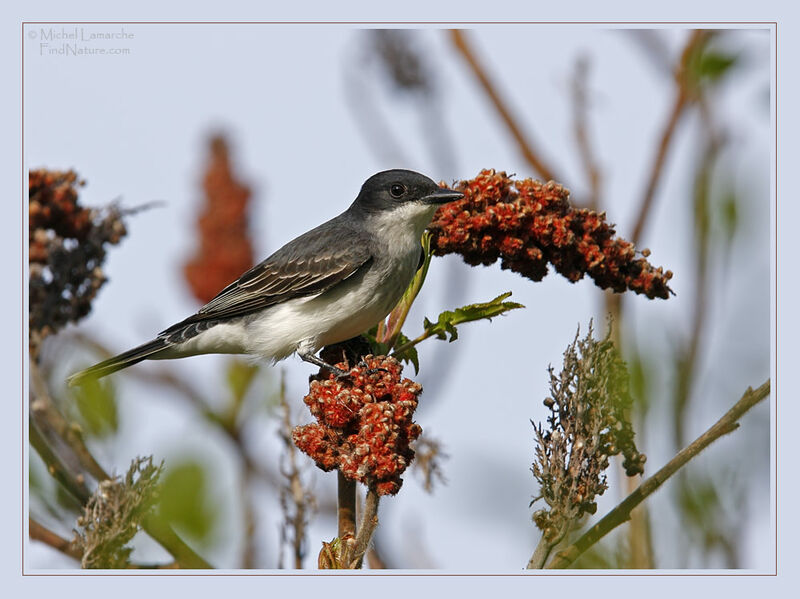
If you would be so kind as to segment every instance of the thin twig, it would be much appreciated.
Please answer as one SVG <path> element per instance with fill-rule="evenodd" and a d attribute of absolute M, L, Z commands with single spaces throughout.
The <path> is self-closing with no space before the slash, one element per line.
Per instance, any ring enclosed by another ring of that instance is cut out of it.
<path fill-rule="evenodd" d="M 681 59 L 675 73 L 676 79 L 678 85 L 672 107 L 662 131 L 658 147 L 637 212 L 638 216 L 631 237 L 631 242 L 637 247 L 651 210 L 656 191 L 661 178 L 667 154 L 673 140 L 677 126 L 681 118 L 694 99 L 693 90 L 690 90 L 686 72 L 687 65 L 693 54 L 700 45 L 705 42 L 710 32 L 703 30 L 695 30 L 691 35 L 681 54 Z"/>
<path fill-rule="evenodd" d="M 60 457 L 54 452 L 39 429 L 34 419 L 30 417 L 29 424 L 29 440 L 31 445 L 44 462 L 48 472 L 76 501 L 78 506 L 84 505 L 88 500 L 91 494 L 82 475 L 71 472 Z"/>
<path fill-rule="evenodd" d="M 550 569 L 567 568 L 588 549 L 612 530 L 629 519 L 632 510 L 654 492 L 677 471 L 714 441 L 738 428 L 738 420 L 749 410 L 769 395 L 771 381 L 767 381 L 755 390 L 748 388 L 740 399 L 726 414 L 688 446 L 681 451 L 655 474 L 647 479 L 632 493 L 570 546 L 556 554 L 554 558 L 546 567 Z"/>
<path fill-rule="evenodd" d="M 29 362 L 29 371 L 31 379 L 31 390 L 32 400 L 30 404 L 32 418 L 41 426 L 43 433 L 46 429 L 52 431 L 68 445 L 79 462 L 81 467 L 98 480 L 102 480 L 108 477 L 107 473 L 95 459 L 86 446 L 78 426 L 72 424 L 68 421 L 57 407 L 51 396 L 47 385 L 35 359 L 31 358 Z"/>
<path fill-rule="evenodd" d="M 426 331 L 416 338 L 407 342 L 396 348 L 392 351 L 391 356 L 395 356 L 400 354 L 413 347 L 434 335 L 431 331 Z"/>
<path fill-rule="evenodd" d="M 688 104 L 688 98 L 683 88 L 678 89 L 666 123 L 663 128 L 655 158 L 650 170 L 645 190 L 639 204 L 638 215 L 631 237 L 631 242 L 637 247 L 642 235 L 643 231 L 651 210 L 657 187 L 660 181 L 663 168 L 677 125 Z"/>
<path fill-rule="evenodd" d="M 74 544 L 47 528 L 31 517 L 29 517 L 29 538 L 46 544 L 67 556 L 80 562 L 82 558 L 81 552 Z"/>
<path fill-rule="evenodd" d="M 560 532 L 554 540 L 547 540 L 546 535 L 542 535 L 527 565 L 526 569 L 542 569 L 544 566 L 553 549 L 563 540 L 569 523 L 565 523 L 564 529 Z"/>
<path fill-rule="evenodd" d="M 588 207 L 596 212 L 601 202 L 601 171 L 595 156 L 589 137 L 587 86 L 586 82 L 589 72 L 589 59 L 585 56 L 581 56 L 576 63 L 571 84 L 573 107 L 573 129 L 582 166 L 589 183 L 590 193 Z"/>
<path fill-rule="evenodd" d="M 355 547 L 353 556 L 355 563 L 355 568 L 361 568 L 364 555 L 368 547 L 373 534 L 378 523 L 378 514 L 379 496 L 376 490 L 370 485 L 367 491 L 364 510 L 355 540 Z"/>
<path fill-rule="evenodd" d="M 685 442 L 684 416 L 691 400 L 701 347 L 707 335 L 707 314 L 710 303 L 709 295 L 712 288 L 708 276 L 711 254 L 709 233 L 707 212 L 714 165 L 724 145 L 724 139 L 715 130 L 708 107 L 701 96 L 698 102 L 699 111 L 706 135 L 706 146 L 696 172 L 694 192 L 695 210 L 695 223 L 694 274 L 695 283 L 690 337 L 678 362 L 676 386 L 673 405 L 675 429 L 675 445 L 680 448 Z M 701 205 L 705 207 L 698 214 L 698 209 Z"/>
<path fill-rule="evenodd" d="M 548 166 L 534 147 L 529 136 L 526 138 L 516 120 L 512 115 L 510 110 L 491 81 L 487 72 L 480 63 L 462 30 L 450 30 L 451 38 L 454 45 L 464 58 L 486 93 L 516 142 L 524 158 L 538 175 L 547 180 L 561 180 L 556 174 L 554 170 Z"/>
<path fill-rule="evenodd" d="M 142 528 L 155 540 L 173 556 L 181 568 L 196 569 L 209 569 L 214 568 L 210 564 L 185 543 L 175 532 L 170 525 L 159 516 L 150 513 L 142 522 Z"/>
<path fill-rule="evenodd" d="M 298 454 L 297 449 L 292 440 L 292 427 L 290 408 L 286 395 L 285 372 L 281 372 L 279 402 L 283 413 L 281 427 L 279 433 L 285 447 L 284 458 L 288 463 L 287 468 L 281 467 L 281 473 L 286 479 L 280 491 L 280 501 L 284 516 L 284 520 L 281 530 L 282 544 L 289 544 L 289 532 L 291 529 L 291 544 L 295 569 L 301 569 L 306 552 L 306 531 L 309 514 L 314 508 L 314 498 L 310 491 L 306 489 L 301 478 L 301 473 L 297 461 Z M 289 499 L 294 507 L 293 514 L 289 510 Z"/>
<path fill-rule="evenodd" d="M 345 477 L 341 472 L 337 470 L 338 511 L 337 513 L 338 523 L 338 532 L 337 536 L 342 540 L 347 534 L 356 535 L 356 482 Z"/>
<path fill-rule="evenodd" d="M 120 215 L 125 216 L 134 215 L 157 208 L 164 208 L 169 204 L 164 200 L 152 200 L 130 207 L 119 209 Z"/>
<path fill-rule="evenodd" d="M 33 518 L 29 518 L 29 539 L 41 542 L 49 546 L 67 556 L 80 562 L 83 556 L 73 543 L 62 537 L 56 533 L 45 527 Z M 127 566 L 131 569 L 176 569 L 180 567 L 177 561 L 160 564 L 152 564 L 132 563 Z"/>

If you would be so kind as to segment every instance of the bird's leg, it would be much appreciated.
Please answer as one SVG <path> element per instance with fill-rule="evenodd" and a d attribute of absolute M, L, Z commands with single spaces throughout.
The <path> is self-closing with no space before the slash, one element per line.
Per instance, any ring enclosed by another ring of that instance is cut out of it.
<path fill-rule="evenodd" d="M 350 372 L 341 369 L 326 362 L 309 351 L 304 351 L 298 350 L 298 356 L 305 361 L 313 364 L 321 368 L 324 368 L 335 374 L 336 378 L 345 378 L 350 376 Z"/>

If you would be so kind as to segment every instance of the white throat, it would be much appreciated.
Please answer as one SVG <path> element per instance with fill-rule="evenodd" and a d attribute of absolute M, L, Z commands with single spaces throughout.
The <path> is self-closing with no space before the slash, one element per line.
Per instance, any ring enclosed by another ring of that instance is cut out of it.
<path fill-rule="evenodd" d="M 394 251 L 401 252 L 418 251 L 421 236 L 432 218 L 438 206 L 419 202 L 409 202 L 400 205 L 390 211 L 386 211 L 367 217 L 367 226 L 372 233 L 380 238 L 383 244 L 388 244 Z"/>

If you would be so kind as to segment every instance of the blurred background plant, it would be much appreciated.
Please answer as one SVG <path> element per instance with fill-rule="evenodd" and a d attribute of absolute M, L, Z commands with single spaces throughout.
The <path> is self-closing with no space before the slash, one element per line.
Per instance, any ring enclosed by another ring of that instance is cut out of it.
<path fill-rule="evenodd" d="M 715 421 L 749 386 L 758 387 L 769 375 L 768 230 L 768 163 L 752 159 L 740 113 L 768 132 L 769 104 L 751 96 L 742 101 L 743 81 L 756 81 L 769 98 L 768 33 L 739 30 L 621 30 L 605 32 L 612 41 L 585 51 L 576 43 L 558 59 L 572 67 L 548 66 L 555 57 L 537 53 L 538 76 L 526 61 L 537 46 L 522 36 L 497 35 L 497 31 L 347 30 L 341 95 L 353 118 L 348 124 L 365 143 L 378 169 L 349 166 L 346 152 L 331 159 L 335 166 L 363 173 L 405 165 L 451 182 L 490 166 L 570 187 L 572 205 L 603 213 L 638 250 L 648 245 L 676 274 L 670 285 L 678 295 L 667 302 L 597 291 L 585 284 L 532 283 L 509 273 L 488 275 L 450 258 L 434 258 L 429 292 L 409 316 L 410 327 L 423 320 L 417 312 L 466 305 L 474 287 L 481 301 L 509 287 L 528 308 L 491 327 L 504 341 L 479 340 L 489 329 L 478 328 L 458 344 L 430 343 L 420 352 L 420 379 L 425 389 L 416 419 L 424 428 L 410 476 L 398 497 L 382 503 L 382 521 L 366 559 L 371 567 L 519 569 L 539 539 L 527 503 L 542 492 L 528 472 L 536 444 L 527 419 L 546 420 L 536 401 L 547 393 L 547 363 L 554 361 L 581 322 L 613 316 L 611 338 L 629 367 L 631 404 L 625 408 L 649 468 L 661 465 Z M 35 551 L 34 567 L 85 565 L 87 505 L 99 510 L 96 492 L 107 487 L 150 498 L 112 533 L 114 566 L 204 567 L 208 565 L 238 568 L 308 567 L 336 517 L 335 489 L 289 441 L 293 427 L 303 421 L 303 384 L 266 365 L 230 358 L 201 363 L 224 373 L 213 378 L 161 364 L 144 364 L 72 394 L 63 387 L 64 375 L 128 346 L 111 323 L 131 319 L 112 305 L 102 305 L 108 320 L 52 334 L 86 316 L 104 280 L 106 251 L 132 229 L 120 253 L 143 237 L 197 307 L 271 249 L 293 236 L 283 231 L 267 244 L 261 223 L 267 187 L 242 182 L 257 177 L 248 136 L 231 126 L 205 139 L 203 176 L 160 169 L 147 176 L 201 180 L 205 198 L 168 226 L 194 232 L 181 251 L 195 253 L 180 266 L 163 256 L 172 240 L 138 232 L 158 210 L 133 217 L 118 207 L 87 209 L 77 205 L 77 174 L 32 170 L 30 178 L 30 305 L 31 375 L 30 534 L 54 551 Z M 764 402 L 720 451 L 703 454 L 630 515 L 632 520 L 583 553 L 571 568 L 753 567 L 767 547 L 769 503 L 769 412 Z M 323 196 L 296 234 L 344 208 L 349 198 L 307 167 L 309 176 L 291 180 L 294 196 L 269 196 L 270 205 L 305 201 L 306 194 Z M 474 523 L 469 536 L 495 534 L 514 552 L 481 557 L 464 554 L 470 543 L 449 542 L 421 512 L 428 510 L 442 525 L 450 518 Z M 635 489 L 642 478 L 624 476 L 622 464 L 612 460 L 598 516 Z M 669 105 L 641 98 L 642 109 L 623 122 L 607 116 L 621 94 L 634 95 L 642 87 L 656 88 Z M 637 161 L 608 153 L 608 137 L 629 127 L 645 130 Z M 569 116 L 555 133 L 538 97 L 517 92 L 532 78 L 538 93 L 557 94 Z M 113 281 L 129 277 L 159 293 L 162 280 L 131 256 L 128 274 L 118 269 Z M 144 454 L 164 468 L 145 472 L 159 481 L 156 496 L 135 487 Z M 509 437 L 523 439 L 528 446 L 513 468 L 502 462 Z M 633 57 L 637 72 L 603 78 L 618 68 L 607 48 Z M 483 379 L 452 397 L 459 380 L 474 379 L 476 366 L 463 367 L 477 352 Z M 577 537 L 594 523 L 583 512 L 569 531 Z M 562 322 L 560 337 L 542 333 L 545 321 Z M 532 344 L 547 348 L 518 362 L 517 355 Z M 453 121 L 467 103 L 475 121 Z M 159 328 L 142 322 L 136 343 Z M 90 181 L 104 176 L 76 162 Z M 474 490 L 475 481 L 489 476 L 487 490 Z M 580 293 L 590 299 L 579 305 L 565 299 Z M 296 140 L 277 138 L 272 143 L 292 148 Z M 27 160 L 41 161 L 31 143 Z M 421 511 L 400 511 L 417 501 Z M 580 39 L 584 28 L 566 33 Z"/>

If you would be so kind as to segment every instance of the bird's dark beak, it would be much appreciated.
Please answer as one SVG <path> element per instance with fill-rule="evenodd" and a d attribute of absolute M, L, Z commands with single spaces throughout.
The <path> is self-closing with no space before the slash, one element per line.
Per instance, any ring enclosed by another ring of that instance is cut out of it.
<path fill-rule="evenodd" d="M 428 195 L 421 198 L 424 202 L 432 204 L 442 204 L 463 198 L 464 194 L 463 193 L 446 188 L 438 188 L 437 190 Z"/>

